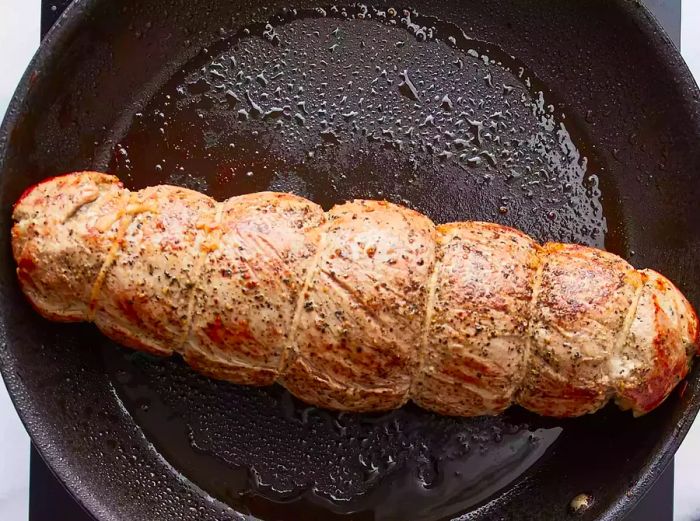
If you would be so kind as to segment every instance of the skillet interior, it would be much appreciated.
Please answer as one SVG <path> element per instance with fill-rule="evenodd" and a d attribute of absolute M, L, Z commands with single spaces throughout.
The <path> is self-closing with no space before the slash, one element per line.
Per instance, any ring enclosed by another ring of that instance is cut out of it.
<path fill-rule="evenodd" d="M 603 244 L 641 266 L 653 266 L 670 275 L 697 305 L 698 291 L 690 284 L 700 273 L 699 262 L 690 253 L 699 249 L 697 182 L 698 92 L 679 58 L 641 9 L 628 2 L 509 2 L 461 6 L 458 14 L 449 3 L 414 5 L 416 10 L 456 24 L 478 41 L 493 42 L 530 70 L 535 87 L 523 91 L 533 96 L 545 86 L 545 101 L 554 105 L 557 124 L 564 123 L 574 147 L 589 160 L 578 183 L 585 184 L 596 174 L 602 194 L 584 190 L 577 201 L 555 208 L 564 184 L 561 165 L 552 167 L 557 201 L 548 200 L 545 192 L 517 198 L 522 182 L 506 184 L 488 159 L 465 168 L 420 149 L 408 153 L 378 129 L 379 141 L 359 137 L 361 130 L 339 128 L 337 141 L 306 136 L 298 146 L 287 148 L 274 122 L 250 119 L 232 137 L 236 152 L 222 152 L 222 144 L 206 149 L 208 135 L 197 121 L 196 110 L 219 110 L 202 99 L 170 118 L 169 143 L 190 139 L 182 149 L 199 150 L 187 157 L 172 146 L 159 150 L 155 109 L 165 103 L 165 96 L 194 71 L 231 47 L 241 26 L 270 18 L 285 6 L 238 5 L 235 14 L 214 2 L 143 6 L 127 2 L 122 9 L 98 1 L 71 8 L 36 60 L 7 117 L 4 139 L 2 237 L 7 250 L 9 206 L 27 184 L 64 170 L 110 167 L 134 187 L 165 180 L 205 187 L 219 196 L 271 186 L 299 191 L 327 205 L 350 196 L 383 196 L 413 205 L 437 220 L 479 218 L 511 223 L 539 237 Z M 208 499 L 201 486 L 228 503 L 240 504 L 236 491 L 250 480 L 248 473 L 236 473 L 219 458 L 233 447 L 246 447 L 250 440 L 225 438 L 216 445 L 217 421 L 235 422 L 259 444 L 258 468 L 269 458 L 279 459 L 272 434 L 287 419 L 291 426 L 279 443 L 301 436 L 296 452 L 337 455 L 338 449 L 310 442 L 337 428 L 324 414 L 306 412 L 277 390 L 262 393 L 204 382 L 177 365 L 128 356 L 107 343 L 90 326 L 60 326 L 41 322 L 20 298 L 9 259 L 2 267 L 3 373 L 39 449 L 66 483 L 97 516 L 106 519 L 191 519 L 193 507 L 202 519 L 237 516 L 226 504 Z M 639 497 L 667 461 L 698 408 L 698 371 L 694 371 L 684 395 L 675 394 L 657 413 L 636 421 L 610 410 L 575 422 L 544 422 L 514 411 L 503 422 L 448 422 L 409 408 L 390 418 L 353 418 L 345 421 L 362 434 L 393 423 L 414 427 L 411 443 L 442 447 L 446 441 L 433 433 L 491 435 L 495 426 L 506 433 L 505 446 L 513 446 L 508 429 L 526 422 L 546 444 L 544 456 L 521 478 L 488 499 L 471 494 L 472 517 L 561 519 L 572 496 L 587 491 L 597 499 L 587 516 L 617 516 Z M 264 517 L 292 516 L 313 501 L 280 507 L 269 501 L 247 499 L 244 506 Z M 174 432 L 186 437 L 188 430 L 200 430 L 219 457 L 203 461 L 187 442 L 179 446 Z M 351 49 L 353 34 L 367 34 L 370 22 L 338 22 Z M 200 424 L 166 420 L 167 413 L 178 408 L 184 417 L 196 410 Z M 414 469 L 417 480 L 430 481 L 430 469 L 445 470 L 428 456 L 426 466 Z M 398 57 L 406 46 L 422 46 L 413 36 L 381 55 Z M 593 223 L 584 234 L 580 219 L 562 218 L 567 211 L 584 213 Z M 330 161 L 349 176 L 344 180 L 321 168 Z M 493 462 L 504 442 L 484 441 Z M 317 163 L 293 155 L 311 149 L 321 157 Z M 488 83 L 482 76 L 469 88 L 482 95 Z M 185 169 L 154 167 L 163 157 Z M 474 472 L 477 448 L 462 461 Z M 607 218 L 607 233 L 590 231 Z M 277 165 L 260 160 L 256 150 L 267 153 Z M 254 80 L 252 94 L 260 94 L 261 81 Z M 181 480 L 170 464 L 194 481 Z M 207 161 L 205 149 L 221 156 Z M 206 45 L 212 58 L 197 55 Z M 219 124 L 208 113 L 207 126 Z M 396 97 L 405 106 L 405 90 Z M 485 54 L 500 56 L 492 46 Z M 158 402 L 163 396 L 177 405 Z M 233 170 L 216 171 L 221 164 Z M 151 441 L 165 458 L 152 450 Z"/>

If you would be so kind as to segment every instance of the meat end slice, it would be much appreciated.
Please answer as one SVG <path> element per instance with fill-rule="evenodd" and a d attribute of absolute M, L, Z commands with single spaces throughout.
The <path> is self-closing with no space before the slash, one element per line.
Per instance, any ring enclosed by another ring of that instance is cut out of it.
<path fill-rule="evenodd" d="M 628 334 L 618 355 L 613 358 L 612 373 L 614 379 L 617 404 L 624 409 L 631 409 L 635 415 L 645 414 L 658 406 L 687 374 L 698 344 L 698 319 L 692 307 L 682 294 L 668 279 L 652 270 L 641 271 L 644 282 L 639 294 L 635 313 Z"/>
<path fill-rule="evenodd" d="M 414 211 L 385 202 L 356 201 L 334 207 L 328 212 L 329 222 L 321 229 L 323 246 L 305 293 L 294 329 L 294 354 L 281 381 L 293 394 L 310 403 L 347 411 L 373 411 L 394 409 L 407 401 L 411 378 L 417 367 L 428 293 L 427 288 L 434 261 L 434 224 L 426 217 Z"/>
<path fill-rule="evenodd" d="M 120 217 L 128 201 L 128 196 L 117 177 L 94 172 L 81 172 L 46 180 L 30 188 L 15 205 L 13 213 L 12 244 L 19 282 L 25 295 L 40 314 L 49 319 L 59 321 L 89 321 L 89 306 L 92 288 L 116 238 Z"/>
<path fill-rule="evenodd" d="M 523 233 L 500 225 L 480 222 L 468 222 L 443 225 L 437 228 L 437 258 L 431 307 L 429 311 L 422 366 L 414 381 L 410 396 L 420 406 L 442 414 L 468 416 L 498 414 L 510 406 L 521 381 L 528 344 L 527 329 L 533 282 L 538 264 L 538 245 Z"/>
<path fill-rule="evenodd" d="M 206 255 L 195 291 L 191 332 L 183 349 L 185 358 L 193 367 L 210 376 L 248 385 L 271 385 L 279 373 L 283 355 L 290 343 L 288 338 L 300 293 L 309 267 L 316 253 L 318 237 L 308 231 L 319 227 L 325 220 L 323 210 L 317 205 L 305 199 L 289 194 L 264 192 L 236 197 L 224 202 L 220 219 L 212 234 L 210 252 Z"/>

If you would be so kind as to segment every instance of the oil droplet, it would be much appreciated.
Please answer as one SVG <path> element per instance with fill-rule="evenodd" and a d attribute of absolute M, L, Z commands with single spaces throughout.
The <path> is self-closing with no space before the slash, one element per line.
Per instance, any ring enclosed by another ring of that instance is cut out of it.
<path fill-rule="evenodd" d="M 253 117 L 259 117 L 263 115 L 263 111 L 261 107 L 253 100 L 248 90 L 245 94 L 247 100 L 251 108 L 250 112 Z"/>
<path fill-rule="evenodd" d="M 594 501 L 593 497 L 587 494 L 582 493 L 574 497 L 571 501 L 569 507 L 570 511 L 575 514 L 582 514 L 588 510 L 593 505 Z"/>
<path fill-rule="evenodd" d="M 233 90 L 229 89 L 225 91 L 225 95 L 231 104 L 234 105 L 237 103 L 241 102 L 241 100 L 238 96 Z"/>
<path fill-rule="evenodd" d="M 441 108 L 446 111 L 450 113 L 453 109 L 453 104 L 451 100 L 447 94 L 445 94 L 442 99 L 441 102 Z"/>
<path fill-rule="evenodd" d="M 399 90 L 401 94 L 410 99 L 414 101 L 420 101 L 419 94 L 415 86 L 409 77 L 408 70 L 404 70 L 400 75 L 403 80 L 399 85 Z"/>
<path fill-rule="evenodd" d="M 306 122 L 306 118 L 300 113 L 295 113 L 294 116 L 294 118 L 298 125 L 304 126 Z"/>
<path fill-rule="evenodd" d="M 262 86 L 265 87 L 267 86 L 269 82 L 268 81 L 265 77 L 263 72 L 262 72 L 255 76 L 256 81 Z"/>

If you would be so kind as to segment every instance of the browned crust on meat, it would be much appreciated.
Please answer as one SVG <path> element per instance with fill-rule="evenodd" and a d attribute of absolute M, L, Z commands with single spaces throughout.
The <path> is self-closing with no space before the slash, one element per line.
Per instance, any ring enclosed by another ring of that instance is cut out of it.
<path fill-rule="evenodd" d="M 17 265 L 17 273 L 21 288 L 33 307 L 49 320 L 70 322 L 89 320 L 90 289 L 117 235 L 119 218 L 128 198 L 116 177 L 94 172 L 81 172 L 76 174 L 48 179 L 26 190 L 13 208 L 12 249 Z"/>
<path fill-rule="evenodd" d="M 518 399 L 519 404 L 536 413 L 549 416 L 568 417 L 594 412 L 603 406 L 612 395 L 612 384 L 609 372 L 609 355 L 624 324 L 627 313 L 634 300 L 636 271 L 617 255 L 582 246 L 551 243 L 544 246 L 546 261 L 542 274 L 541 285 L 530 326 L 532 343 L 526 383 Z"/>
<path fill-rule="evenodd" d="M 266 369 L 253 367 L 234 363 L 228 360 L 223 361 L 215 360 L 202 354 L 202 353 L 192 350 L 187 350 L 182 358 L 194 369 L 204 375 L 212 378 L 232 382 L 240 385 L 263 386 L 271 385 L 275 380 L 277 375 L 277 371 Z"/>
<path fill-rule="evenodd" d="M 298 398 L 306 402 L 325 408 L 351 412 L 385 411 L 398 408 L 407 402 L 407 394 L 404 389 L 373 387 L 375 388 L 364 388 L 357 385 L 349 385 L 333 380 L 316 369 L 304 358 L 297 356 L 292 362 L 283 376 L 282 384 L 293 394 Z"/>
<path fill-rule="evenodd" d="M 115 177 L 95 172 L 80 172 L 47 180 L 26 191 L 13 209 L 12 247 L 21 288 L 37 311 L 53 321 L 95 320 L 106 335 L 130 347 L 156 354 L 179 352 L 192 367 L 207 376 L 247 385 L 268 385 L 278 380 L 298 397 L 314 405 L 346 411 L 382 411 L 399 407 L 409 399 L 437 413 L 467 416 L 500 413 L 513 402 L 542 415 L 566 417 L 595 412 L 613 396 L 620 407 L 640 416 L 657 407 L 685 375 L 698 348 L 698 315 L 682 294 L 668 279 L 651 270 L 637 271 L 616 255 L 583 246 L 552 243 L 541 247 L 522 232 L 491 223 L 469 222 L 438 226 L 417 212 L 382 201 L 352 201 L 324 213 L 316 204 L 292 195 L 267 192 L 242 196 L 220 203 L 181 188 L 162 186 L 131 193 Z M 166 272 L 171 284 L 166 289 L 157 278 Z"/>
<path fill-rule="evenodd" d="M 420 373 L 414 378 L 411 397 L 419 406 L 445 414 L 469 416 L 500 413 L 511 405 L 523 372 L 527 351 L 526 335 L 533 281 L 539 263 L 537 256 L 538 247 L 533 240 L 521 232 L 491 223 L 469 222 L 438 226 L 436 272 L 432 316 L 427 327 L 427 341 Z"/>
<path fill-rule="evenodd" d="M 229 360 L 239 374 L 251 374 L 252 380 L 267 385 L 272 384 L 278 376 L 284 353 L 290 344 L 289 333 L 309 261 L 315 256 L 317 244 L 308 230 L 317 228 L 324 219 L 323 211 L 314 203 L 290 194 L 266 192 L 232 198 L 225 202 L 208 251 L 204 257 L 195 289 L 193 306 L 197 311 L 190 322 L 190 331 L 182 347 L 187 360 Z"/>
<path fill-rule="evenodd" d="M 698 327 L 698 318 L 692 307 L 681 293 L 668 279 L 652 270 L 641 270 L 643 283 L 635 314 L 625 341 L 625 345 L 618 365 L 620 369 L 616 374 L 616 401 L 622 409 L 631 409 L 636 416 L 648 413 L 662 403 L 678 383 L 687 375 L 695 349 L 693 343 L 697 343 Z"/>
<path fill-rule="evenodd" d="M 352 402 L 352 410 L 377 410 L 396 407 L 407 400 L 412 376 L 418 363 L 428 284 L 434 259 L 434 225 L 426 217 L 411 210 L 384 202 L 370 201 L 355 201 L 334 207 L 328 214 L 328 221 L 321 229 L 324 236 L 324 245 L 309 283 L 293 337 L 296 357 L 280 380 L 295 394 L 313 392 L 318 399 L 334 402 L 344 399 Z M 381 396 L 389 405 L 377 401 L 376 396 Z M 316 389 L 308 391 L 312 381 Z"/>
<path fill-rule="evenodd" d="M 211 220 L 216 206 L 212 199 L 198 192 L 178 187 L 159 186 L 144 189 L 132 195 L 132 200 L 122 221 L 122 225 L 116 245 L 117 249 L 104 267 L 95 285 L 93 305 L 94 321 L 101 330 L 107 327 L 112 331 L 118 330 L 123 337 L 133 337 L 132 343 L 141 341 L 156 347 L 164 355 L 178 350 L 180 341 L 188 325 L 188 305 L 197 277 L 197 246 L 202 240 L 205 232 L 200 225 L 201 220 Z"/>

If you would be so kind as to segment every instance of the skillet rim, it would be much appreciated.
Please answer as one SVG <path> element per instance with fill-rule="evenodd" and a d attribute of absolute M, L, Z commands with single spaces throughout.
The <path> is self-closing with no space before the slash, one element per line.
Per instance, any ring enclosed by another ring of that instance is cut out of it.
<path fill-rule="evenodd" d="M 58 480 L 70 493 L 81 507 L 98 519 L 111 519 L 116 512 L 105 512 L 100 501 L 88 492 L 80 477 L 81 468 L 76 468 L 52 447 L 50 430 L 43 429 L 42 421 L 31 421 L 31 398 L 22 387 L 22 381 L 9 373 L 9 357 L 5 349 L 0 349 L 0 371 L 15 409 L 31 439 L 32 443 Z M 33 86 L 35 75 L 54 59 L 55 50 L 85 23 L 86 14 L 103 0 L 73 0 L 56 21 L 43 39 L 19 82 L 0 126 L 0 175 L 4 175 L 4 165 L 10 136 L 18 121 L 23 105 Z M 621 521 L 653 486 L 671 461 L 690 428 L 700 408 L 700 363 L 696 362 L 693 369 L 686 379 L 689 398 L 681 419 L 671 435 L 666 437 L 657 451 L 648 455 L 646 461 L 640 468 L 640 479 L 608 506 L 605 513 L 598 519 L 602 521 Z M 675 72 L 675 81 L 681 93 L 700 99 L 700 90 L 680 52 L 663 27 L 644 4 L 639 0 L 617 0 L 620 9 L 637 22 L 640 30 L 667 60 L 667 67 Z M 3 320 L 0 324 L 0 339 L 7 337 Z M 192 483 L 195 489 L 201 490 L 196 483 Z"/>

